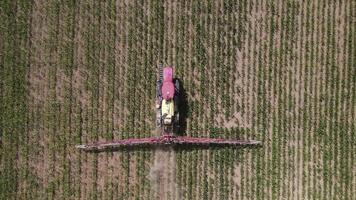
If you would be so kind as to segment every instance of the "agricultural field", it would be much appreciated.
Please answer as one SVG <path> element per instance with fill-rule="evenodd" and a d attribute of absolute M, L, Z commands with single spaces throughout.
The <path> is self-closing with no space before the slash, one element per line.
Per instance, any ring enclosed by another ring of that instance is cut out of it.
<path fill-rule="evenodd" d="M 98 1 L 94 0 L 0 0 L 0 133 L 2 141 L 0 145 L 0 199 L 300 199 L 356 199 L 356 2 L 351 0 L 252 0 L 203 0 L 199 1 L 115 0 Z M 184 148 L 127 150 L 97 153 L 85 153 L 74 148 L 76 144 L 127 138 L 155 136 L 155 84 L 159 62 L 174 67 L 176 76 L 182 80 L 187 99 L 185 136 L 254 139 L 264 142 L 260 147 L 232 148 Z"/>

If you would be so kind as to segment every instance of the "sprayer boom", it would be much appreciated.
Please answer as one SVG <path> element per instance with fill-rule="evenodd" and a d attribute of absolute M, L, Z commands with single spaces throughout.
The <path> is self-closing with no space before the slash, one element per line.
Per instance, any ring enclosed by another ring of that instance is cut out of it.
<path fill-rule="evenodd" d="M 179 79 L 173 78 L 173 67 L 167 67 L 163 68 L 160 64 L 158 78 L 156 85 L 156 125 L 157 129 L 161 130 L 162 135 L 158 137 L 125 139 L 108 142 L 101 142 L 81 145 L 77 145 L 76 148 L 85 150 L 86 151 L 102 151 L 108 149 L 113 149 L 121 147 L 142 146 L 172 145 L 256 145 L 261 143 L 259 141 L 251 140 L 234 140 L 214 138 L 200 138 L 177 136 L 174 134 L 175 130 L 179 129 L 181 121 L 179 111 L 182 106 L 180 104 L 183 95 L 181 94 L 182 90 Z"/>
<path fill-rule="evenodd" d="M 231 145 L 235 146 L 240 145 L 257 145 L 261 143 L 259 141 L 251 140 L 234 140 L 215 138 L 202 138 L 188 137 L 168 135 L 162 135 L 164 136 L 157 137 L 133 139 L 126 139 L 108 142 L 95 143 L 91 144 L 83 145 L 77 145 L 76 148 L 81 149 L 87 151 L 101 151 L 123 147 L 144 146 L 154 146 L 177 145 Z"/>

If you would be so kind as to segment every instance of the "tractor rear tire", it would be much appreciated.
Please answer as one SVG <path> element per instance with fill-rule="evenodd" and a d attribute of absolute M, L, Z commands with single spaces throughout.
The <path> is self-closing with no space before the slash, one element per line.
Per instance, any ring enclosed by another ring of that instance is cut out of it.
<path fill-rule="evenodd" d="M 180 84 L 178 79 L 174 79 L 174 83 L 175 89 L 176 94 L 179 95 L 180 91 Z"/>
<path fill-rule="evenodd" d="M 157 81 L 156 86 L 156 98 L 158 98 L 162 97 L 161 89 L 162 87 L 162 82 L 161 81 Z"/>
<path fill-rule="evenodd" d="M 179 113 L 178 111 L 175 115 L 175 122 L 174 120 L 175 126 L 179 127 Z"/>
<path fill-rule="evenodd" d="M 179 108 L 181 95 L 180 92 L 180 84 L 178 79 L 174 79 L 175 93 L 174 97 L 174 101 L 177 107 L 178 106 Z"/>

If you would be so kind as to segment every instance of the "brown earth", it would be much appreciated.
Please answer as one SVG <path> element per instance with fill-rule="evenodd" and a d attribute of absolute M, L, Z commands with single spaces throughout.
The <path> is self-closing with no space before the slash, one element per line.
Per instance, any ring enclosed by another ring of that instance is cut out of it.
<path fill-rule="evenodd" d="M 153 165 L 151 167 L 149 175 L 149 179 L 151 182 L 151 186 L 155 192 L 158 199 L 181 199 L 181 196 L 178 185 L 175 181 L 175 174 L 176 174 L 175 170 L 176 162 L 175 164 L 176 157 L 175 159 L 175 154 L 172 148 L 166 149 L 157 149 L 155 152 Z"/>

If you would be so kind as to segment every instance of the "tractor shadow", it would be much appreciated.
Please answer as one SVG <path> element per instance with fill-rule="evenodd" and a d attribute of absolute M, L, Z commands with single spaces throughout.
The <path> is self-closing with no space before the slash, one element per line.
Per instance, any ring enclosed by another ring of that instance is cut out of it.
<path fill-rule="evenodd" d="M 203 150 L 212 150 L 225 149 L 233 149 L 237 150 L 248 149 L 252 150 L 253 149 L 259 149 L 263 146 L 262 144 L 250 145 L 241 145 L 235 146 L 237 145 L 216 144 L 203 145 L 195 144 L 181 144 L 177 145 L 174 145 L 173 148 L 175 151 L 180 152 L 190 151 Z"/>
<path fill-rule="evenodd" d="M 177 78 L 180 84 L 179 89 L 180 90 L 179 95 L 179 99 L 180 99 L 178 107 L 179 111 L 179 122 L 180 126 L 174 132 L 175 135 L 180 136 L 187 136 L 187 122 L 188 114 L 190 109 L 188 99 L 188 94 L 185 88 L 184 87 L 184 81 L 181 79 Z M 257 149 L 263 147 L 262 143 L 255 145 L 245 145 L 237 146 L 233 145 L 213 144 L 206 145 L 190 144 L 179 144 L 173 145 L 173 149 L 177 151 L 191 151 L 198 150 L 219 149 L 224 149 L 228 148 L 235 149 L 246 149 L 244 148 L 253 149 Z"/>
<path fill-rule="evenodd" d="M 178 107 L 179 113 L 179 127 L 175 130 L 175 134 L 179 136 L 183 136 L 186 135 L 187 127 L 187 120 L 189 109 L 188 99 L 188 95 L 186 90 L 184 87 L 184 81 L 180 80 L 182 79 L 177 78 L 180 84 L 179 89 L 179 103 Z"/>
<path fill-rule="evenodd" d="M 118 151 L 125 152 L 134 152 L 141 151 L 146 152 L 144 151 L 150 152 L 158 150 L 165 151 L 171 151 L 173 150 L 177 152 L 195 151 L 198 150 L 212 150 L 212 151 L 220 149 L 233 149 L 237 150 L 246 149 L 258 149 L 262 147 L 262 144 L 252 145 L 244 145 L 238 146 L 234 145 L 214 144 L 205 145 L 191 144 L 175 144 L 171 145 L 144 145 L 134 146 L 116 147 L 108 149 L 98 150 L 88 150 L 87 152 L 95 153 L 106 152 L 111 152 L 113 153 Z"/>

